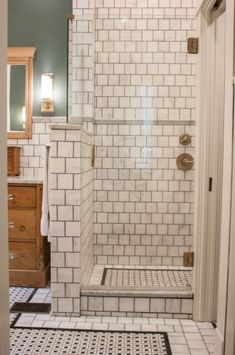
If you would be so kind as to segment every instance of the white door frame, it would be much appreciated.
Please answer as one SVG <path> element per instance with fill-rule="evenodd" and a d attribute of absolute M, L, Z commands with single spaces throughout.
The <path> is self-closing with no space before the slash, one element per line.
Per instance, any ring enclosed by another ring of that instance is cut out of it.
<path fill-rule="evenodd" d="M 9 350 L 9 303 L 8 299 L 9 295 L 8 288 L 9 273 L 8 268 L 8 244 L 7 213 L 7 145 L 6 134 L 7 124 L 6 120 L 7 106 L 7 92 L 6 88 L 7 78 L 7 65 L 6 61 L 7 55 L 7 0 L 1 0 L 0 3 L 0 93 L 1 91 L 0 100 L 0 158 L 1 162 L 0 177 L 0 190 L 1 202 L 0 209 L 1 207 L 0 220 L 0 297 L 0 355 L 8 355 L 10 351 Z"/>
<path fill-rule="evenodd" d="M 235 39 L 235 7 L 234 0 L 227 0 L 226 7 L 226 56 L 225 101 L 224 137 L 226 138 L 226 142 L 224 146 L 224 158 L 223 174 L 223 191 L 222 212 L 221 237 L 220 259 L 219 282 L 219 299 L 217 319 L 216 337 L 215 342 L 215 355 L 234 355 L 235 334 L 234 333 L 235 318 L 234 309 L 234 297 L 233 299 L 235 285 L 234 282 L 234 255 L 235 251 L 234 220 L 235 188 L 235 184 L 233 172 L 235 152 L 234 141 L 234 125 L 233 104 L 234 99 L 233 86 L 233 81 L 232 79 L 235 74 L 235 47 L 234 43 Z"/>
<path fill-rule="evenodd" d="M 231 219 L 230 236 L 230 240 L 228 262 L 229 262 L 228 267 L 228 274 L 227 283 L 228 281 L 227 290 L 227 299 L 226 316 L 225 333 L 224 350 L 224 354 L 231 355 L 235 354 L 235 306 L 234 308 L 235 300 L 235 281 L 234 277 L 235 263 L 234 252 L 235 254 L 235 218 L 232 218 L 232 216 L 235 216 L 235 149 L 234 145 L 235 139 L 235 133 L 233 129 L 233 157 L 232 161 L 233 169 L 232 185 L 231 208 Z M 234 102 L 235 100 L 235 93 L 234 95 Z M 234 94 L 235 92 L 235 86 L 234 88 Z M 235 120 L 235 113 L 234 118 Z"/>
<path fill-rule="evenodd" d="M 195 199 L 194 241 L 195 258 L 194 279 L 194 319 L 201 321 L 211 321 L 216 319 L 216 310 L 215 308 L 217 296 L 217 276 L 215 270 L 219 267 L 218 263 L 217 252 L 218 247 L 215 236 L 216 226 L 217 222 L 215 218 L 217 212 L 218 200 L 221 195 L 219 188 L 222 184 L 222 178 L 216 175 L 220 163 L 216 159 L 210 160 L 211 153 L 215 156 L 216 152 L 215 148 L 209 144 L 211 135 L 210 131 L 213 127 L 215 137 L 219 140 L 218 144 L 223 147 L 223 138 L 221 134 L 221 121 L 214 122 L 214 98 L 211 94 L 214 90 L 215 82 L 214 74 L 215 70 L 214 63 L 215 43 L 213 39 L 215 27 L 210 20 L 211 12 L 216 0 L 203 0 L 199 10 L 200 40 L 200 47 L 198 82 L 198 123 L 196 135 L 197 135 L 197 150 L 196 155 L 197 169 Z M 208 192 L 209 178 L 211 175 L 213 178 L 214 189 L 212 193 Z"/>

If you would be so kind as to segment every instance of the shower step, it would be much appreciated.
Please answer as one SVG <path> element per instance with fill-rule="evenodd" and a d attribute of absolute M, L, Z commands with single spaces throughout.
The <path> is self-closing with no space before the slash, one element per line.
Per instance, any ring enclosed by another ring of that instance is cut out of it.
<path fill-rule="evenodd" d="M 152 287 L 124 288 L 99 286 L 84 286 L 81 291 L 81 315 L 100 316 L 138 317 L 172 318 L 181 318 L 192 319 L 193 303 L 193 293 L 191 290 L 169 289 L 163 288 L 161 289 Z"/>

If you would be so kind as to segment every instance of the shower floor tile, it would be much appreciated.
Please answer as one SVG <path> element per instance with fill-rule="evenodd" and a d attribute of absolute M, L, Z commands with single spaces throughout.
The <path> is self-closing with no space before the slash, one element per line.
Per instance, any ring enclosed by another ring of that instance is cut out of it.
<path fill-rule="evenodd" d="M 172 288 L 176 289 L 178 288 L 190 290 L 191 289 L 192 281 L 192 271 L 190 268 L 178 267 L 173 267 L 139 266 L 114 265 L 95 265 L 92 274 L 90 278 L 89 285 L 100 285 L 112 287 L 149 287 Z"/>
<path fill-rule="evenodd" d="M 106 268 L 105 267 L 101 284 L 105 286 L 116 287 L 128 286 L 133 287 L 143 287 L 180 288 L 190 288 L 192 283 L 192 270 L 172 270 L 168 269 L 164 270 L 124 269 L 110 268 Z"/>
<path fill-rule="evenodd" d="M 22 353 L 31 355 L 42 354 L 42 349 L 38 349 L 39 340 L 54 339 L 51 344 L 52 348 L 48 348 L 49 351 L 58 351 L 58 354 L 73 354 L 71 351 L 75 345 L 74 341 L 80 339 L 81 331 L 89 331 L 91 333 L 83 335 L 89 338 L 90 334 L 95 334 L 91 342 L 85 343 L 88 347 L 96 342 L 97 334 L 101 333 L 108 338 L 110 333 L 115 332 L 118 336 L 123 332 L 129 332 L 134 333 L 134 331 L 144 334 L 142 339 L 151 339 L 151 333 L 155 334 L 160 333 L 167 333 L 171 347 L 172 355 L 177 355 L 181 354 L 188 355 L 192 354 L 201 355 L 212 355 L 214 350 L 214 341 L 215 333 L 213 325 L 208 322 L 195 322 L 191 320 L 181 319 L 138 318 L 126 317 L 107 317 L 103 316 L 97 317 L 92 316 L 70 317 L 59 317 L 49 314 L 26 314 L 11 314 L 10 317 L 12 323 L 11 334 L 11 355 L 14 355 Z M 11 298 L 15 293 L 16 297 L 10 301 L 26 301 L 30 298 L 30 301 L 40 300 L 41 302 L 50 299 L 50 288 L 34 290 L 25 288 L 22 290 L 11 290 Z M 160 354 L 164 355 L 168 353 L 154 351 L 147 354 Z M 115 355 L 118 353 L 109 351 L 108 355 Z M 138 354 L 145 355 L 144 348 Z M 75 354 L 84 354 L 81 352 L 75 352 Z M 97 347 L 92 345 L 97 352 Z M 69 348 L 69 353 L 65 351 Z M 53 352 L 44 352 L 50 354 Z M 126 353 L 120 352 L 121 355 Z M 33 296 L 31 292 L 35 292 Z M 49 343 L 44 342 L 43 345 Z"/>

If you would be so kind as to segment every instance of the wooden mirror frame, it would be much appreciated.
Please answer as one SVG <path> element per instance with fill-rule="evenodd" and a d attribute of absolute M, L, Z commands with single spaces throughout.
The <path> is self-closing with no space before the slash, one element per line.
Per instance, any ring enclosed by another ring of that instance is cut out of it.
<path fill-rule="evenodd" d="M 32 137 L 32 115 L 33 93 L 33 61 L 36 50 L 36 48 L 32 47 L 9 47 L 8 50 L 8 57 L 7 64 L 25 65 L 25 110 L 26 114 L 25 127 L 25 131 L 11 131 L 7 132 L 7 138 L 12 139 L 24 139 Z"/>

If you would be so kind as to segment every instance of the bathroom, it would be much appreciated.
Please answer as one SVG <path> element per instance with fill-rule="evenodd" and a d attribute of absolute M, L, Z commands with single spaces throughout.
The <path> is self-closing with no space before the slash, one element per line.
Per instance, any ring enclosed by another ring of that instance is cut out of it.
<path fill-rule="evenodd" d="M 199 64 L 201 59 L 196 48 L 201 25 L 197 16 L 198 1 L 190 0 L 85 0 L 62 3 L 56 17 L 57 31 L 50 31 L 49 13 L 56 7 L 52 4 L 43 6 L 43 27 L 50 35 L 38 39 L 38 43 L 30 41 L 30 34 L 27 30 L 27 40 L 17 32 L 17 13 L 12 2 L 13 18 L 9 17 L 9 47 L 36 47 L 33 62 L 33 93 L 32 138 L 8 138 L 8 145 L 20 146 L 20 176 L 8 178 L 9 187 L 34 187 L 38 198 L 45 192 L 45 179 L 43 188 L 45 154 L 49 154 L 50 166 L 50 238 L 39 236 L 40 243 L 45 244 L 45 254 L 50 248 L 50 267 L 48 259 L 42 288 L 46 286 L 53 316 L 62 317 L 119 317 L 177 319 L 205 321 L 216 321 L 220 233 L 220 219 L 213 235 L 205 241 L 199 230 L 203 218 L 198 211 L 204 200 L 199 197 L 202 189 L 199 172 L 205 172 L 197 159 L 202 154 L 203 144 L 202 129 L 205 137 L 208 133 L 200 119 L 198 110 Z M 40 82 L 42 73 L 54 73 L 54 112 L 41 112 Z M 222 190 L 219 179 L 223 172 L 222 167 L 217 165 L 218 177 L 215 199 L 221 200 Z M 223 151 L 218 148 L 209 153 L 223 159 Z M 224 37 L 224 25 L 222 21 L 215 24 L 221 31 L 221 42 Z M 212 219 L 221 215 L 220 205 L 208 218 Z M 214 292 L 213 300 L 203 312 L 206 303 L 211 296 L 210 292 Z M 214 269 L 206 268 L 206 259 L 215 265 Z M 222 112 L 224 103 L 218 101 L 217 110 Z M 202 283 L 210 285 L 211 291 L 206 291 Z M 203 250 L 211 250 L 210 255 L 205 253 L 199 254 Z M 37 229 L 40 223 L 37 206 Z M 220 119 L 216 117 L 218 126 L 222 129 Z M 217 137 L 221 131 L 219 127 L 213 138 Z M 47 286 L 50 270 L 50 290 Z M 15 255 L 13 250 L 10 257 Z"/>

